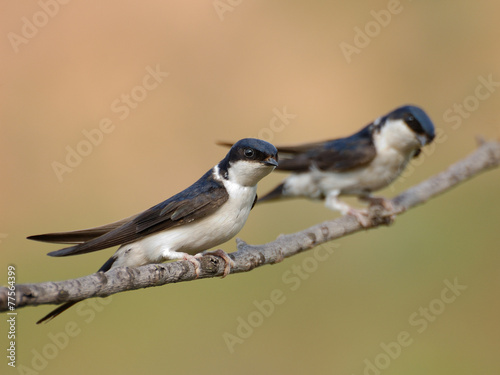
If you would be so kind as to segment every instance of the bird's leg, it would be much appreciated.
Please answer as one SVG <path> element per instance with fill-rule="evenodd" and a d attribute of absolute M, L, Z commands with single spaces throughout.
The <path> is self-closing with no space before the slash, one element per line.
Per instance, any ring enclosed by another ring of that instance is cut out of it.
<path fill-rule="evenodd" d="M 188 261 L 194 265 L 196 278 L 198 278 L 200 275 L 201 264 L 197 257 L 186 253 L 184 253 L 182 259 Z"/>
<path fill-rule="evenodd" d="M 167 248 L 162 249 L 162 257 L 161 261 L 176 260 L 185 260 L 193 264 L 195 271 L 196 278 L 198 278 L 200 275 L 201 264 L 199 260 L 194 256 L 184 252 L 173 251 L 167 247 Z"/>
<path fill-rule="evenodd" d="M 363 196 L 358 197 L 364 201 L 369 202 L 370 206 L 370 211 L 378 217 L 386 219 L 384 222 L 388 225 L 392 223 L 395 219 L 396 215 L 394 214 L 395 208 L 391 200 L 383 197 L 377 197 L 370 195 Z M 377 209 L 377 205 L 380 209 L 381 206 L 388 214 L 388 215 L 379 209 Z"/>
<path fill-rule="evenodd" d="M 363 227 L 367 227 L 370 225 L 369 214 L 367 210 L 363 209 L 355 209 L 350 206 L 346 203 L 339 200 L 337 196 L 341 193 L 337 190 L 329 193 L 325 200 L 325 206 L 331 210 L 340 211 L 344 215 L 349 215 L 354 216 L 357 220 Z"/>
<path fill-rule="evenodd" d="M 363 195 L 365 196 L 360 196 L 359 198 L 364 201 L 369 202 L 370 205 L 378 205 L 382 207 L 387 211 L 389 212 L 393 212 L 395 208 L 394 207 L 391 200 L 384 197 L 375 196 L 369 195 Z"/>
<path fill-rule="evenodd" d="M 222 278 L 226 277 L 230 272 L 231 268 L 235 266 L 235 262 L 230 258 L 228 254 L 221 249 L 218 249 L 214 251 L 205 251 L 201 253 L 199 253 L 194 256 L 195 258 L 199 258 L 206 255 L 213 255 L 221 258 L 225 261 L 224 272 Z"/>

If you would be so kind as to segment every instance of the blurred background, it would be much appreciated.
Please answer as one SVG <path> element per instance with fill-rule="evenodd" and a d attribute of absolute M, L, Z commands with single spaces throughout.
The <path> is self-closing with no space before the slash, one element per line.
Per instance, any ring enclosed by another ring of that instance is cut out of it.
<path fill-rule="evenodd" d="M 86 228 L 108 223 L 142 211 L 184 189 L 225 156 L 227 150 L 214 144 L 218 140 L 232 141 L 245 137 L 260 137 L 280 146 L 346 136 L 401 104 L 412 103 L 423 107 L 434 121 L 440 135 L 408 169 L 402 177 L 379 194 L 390 197 L 443 170 L 476 149 L 475 135 L 497 140 L 500 135 L 500 58 L 498 27 L 499 4 L 492 2 L 395 0 L 362 2 L 320 1 L 145 1 L 39 2 L 9 2 L 1 5 L 1 113 L 0 164 L 2 193 L 0 199 L 0 281 L 6 283 L 8 265 L 15 264 L 17 283 L 63 280 L 94 273 L 115 249 L 77 257 L 51 258 L 45 255 L 59 246 L 28 241 L 27 235 Z M 500 260 L 499 249 L 499 171 L 494 169 L 399 217 L 393 226 L 347 236 L 324 247 L 245 274 L 123 293 L 80 304 L 46 325 L 34 324 L 54 306 L 27 307 L 17 311 L 17 370 L 9 368 L 3 356 L 2 372 L 65 374 L 158 372 L 240 374 L 269 373 L 399 374 L 498 373 Z M 239 237 L 252 244 L 260 244 L 338 216 L 318 202 L 298 200 L 256 206 Z M 261 196 L 284 178 L 276 172 L 258 184 Z M 221 246 L 227 253 L 235 250 L 234 239 Z M 279 303 L 268 302 L 273 292 L 280 294 Z M 0 347 L 8 347 L 7 335 L 1 334 Z"/>

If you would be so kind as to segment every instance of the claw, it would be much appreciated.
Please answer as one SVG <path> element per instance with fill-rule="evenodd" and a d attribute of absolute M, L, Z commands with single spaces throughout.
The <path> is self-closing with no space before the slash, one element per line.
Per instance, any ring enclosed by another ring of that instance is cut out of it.
<path fill-rule="evenodd" d="M 200 275 L 200 270 L 201 266 L 200 262 L 197 258 L 196 256 L 188 255 L 190 254 L 186 254 L 183 256 L 183 260 L 186 260 L 193 264 L 195 268 L 195 273 L 197 279 Z"/>
<path fill-rule="evenodd" d="M 346 213 L 347 214 L 353 216 L 357 219 L 358 223 L 365 228 L 369 227 L 371 224 L 370 215 L 369 217 L 369 212 L 366 210 L 359 209 L 349 208 Z"/>
<path fill-rule="evenodd" d="M 205 255 L 213 255 L 221 258 L 225 261 L 224 272 L 222 278 L 226 277 L 230 272 L 231 268 L 235 266 L 235 262 L 230 258 L 228 254 L 221 249 L 217 249 L 219 250 L 211 251 L 205 251 L 196 255 L 195 257 L 201 257 Z"/>
<path fill-rule="evenodd" d="M 393 212 L 395 209 L 394 204 L 393 206 L 392 201 L 386 198 L 382 197 L 381 197 L 368 196 L 359 198 L 370 203 L 370 205 L 377 205 L 382 206 L 385 210 L 389 212 Z"/>
<path fill-rule="evenodd" d="M 392 200 L 383 197 L 365 196 L 359 198 L 370 203 L 370 211 L 375 212 L 375 216 L 381 221 L 379 222 L 389 225 L 393 223 L 395 219 L 396 215 L 394 213 L 396 210 L 396 208 L 392 202 Z M 382 207 L 385 212 L 381 212 L 381 210 L 377 207 Z M 375 210 L 372 209 L 375 208 Z"/>

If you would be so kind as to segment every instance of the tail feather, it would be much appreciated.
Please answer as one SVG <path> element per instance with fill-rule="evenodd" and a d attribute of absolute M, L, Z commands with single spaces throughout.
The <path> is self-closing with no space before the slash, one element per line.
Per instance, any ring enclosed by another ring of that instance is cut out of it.
<path fill-rule="evenodd" d="M 136 238 L 135 227 L 133 222 L 131 223 L 126 223 L 115 229 L 109 231 L 97 237 L 91 239 L 83 243 L 79 243 L 73 246 L 68 247 L 48 253 L 48 255 L 57 257 L 84 254 L 88 253 L 131 242 Z"/>
<path fill-rule="evenodd" d="M 44 242 L 64 244 L 76 244 L 83 243 L 92 239 L 100 236 L 108 232 L 110 229 L 103 229 L 98 231 L 96 230 L 86 230 L 70 232 L 65 232 L 51 233 L 38 235 L 34 235 L 27 237 L 27 239 L 39 241 Z"/>
<path fill-rule="evenodd" d="M 64 304 L 53 310 L 42 318 L 36 322 L 36 324 L 40 324 L 44 322 L 48 322 L 63 312 L 71 307 L 79 301 L 71 301 L 73 302 L 68 302 Z"/>
<path fill-rule="evenodd" d="M 112 267 L 112 266 L 116 260 L 116 256 L 114 254 L 113 256 L 109 258 L 97 272 L 104 272 L 102 273 L 109 271 Z"/>
<path fill-rule="evenodd" d="M 49 313 L 39 320 L 38 320 L 36 324 L 39 324 L 50 321 L 80 301 L 74 301 L 70 302 L 67 302 L 53 310 Z M 99 272 L 106 272 L 111 269 L 112 265 L 116 261 L 116 257 L 112 255 L 112 257 L 108 259 L 98 271 Z"/>
<path fill-rule="evenodd" d="M 55 257 L 67 256 L 79 254 L 84 253 L 80 251 L 80 245 L 76 245 L 74 246 L 68 247 L 50 252 L 47 255 Z"/>
<path fill-rule="evenodd" d="M 48 234 L 33 235 L 26 238 L 28 239 L 44 242 L 68 244 L 80 244 L 101 236 L 115 229 L 132 220 L 136 215 L 102 226 L 86 229 L 66 232 L 46 233 Z"/>

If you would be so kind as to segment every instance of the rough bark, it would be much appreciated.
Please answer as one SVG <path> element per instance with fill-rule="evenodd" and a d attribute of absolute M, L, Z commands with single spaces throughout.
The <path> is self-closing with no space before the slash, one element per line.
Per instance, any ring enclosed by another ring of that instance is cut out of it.
<path fill-rule="evenodd" d="M 353 216 L 344 216 L 334 220 L 327 221 L 296 233 L 279 236 L 275 241 L 261 245 L 250 245 L 237 238 L 238 251 L 229 255 L 236 262 L 230 273 L 248 272 L 257 267 L 275 263 L 329 241 L 363 230 L 371 229 L 391 223 L 395 217 L 416 206 L 424 203 L 430 199 L 449 190 L 460 183 L 500 164 L 500 142 L 480 142 L 479 148 L 466 158 L 454 164 L 444 171 L 405 191 L 391 200 L 393 208 L 390 212 L 380 205 L 371 205 L 370 210 L 370 225 L 363 228 Z M 35 284 L 16 284 L 16 309 L 29 305 L 58 304 L 95 297 L 105 297 L 119 292 L 180 282 L 197 280 L 194 267 L 188 260 L 162 264 L 152 264 L 136 268 L 117 268 L 104 273 L 97 273 L 76 279 L 54 282 L 46 282 Z M 222 276 L 225 262 L 217 256 L 207 255 L 200 259 L 201 267 L 199 279 Z M 0 287 L 0 311 L 8 311 L 8 287 Z"/>

